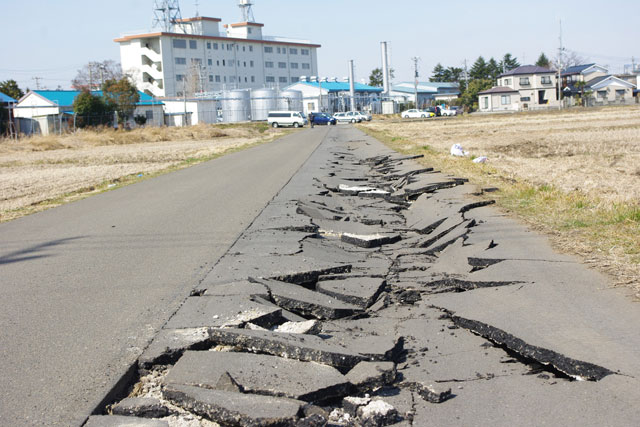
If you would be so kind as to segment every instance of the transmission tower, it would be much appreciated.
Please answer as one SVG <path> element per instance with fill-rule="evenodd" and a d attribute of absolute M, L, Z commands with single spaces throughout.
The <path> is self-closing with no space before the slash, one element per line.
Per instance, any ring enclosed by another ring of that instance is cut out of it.
<path fill-rule="evenodd" d="M 251 0 L 238 0 L 238 5 L 242 12 L 242 22 L 255 22 L 255 20 L 252 9 L 253 4 Z"/>
<path fill-rule="evenodd" d="M 182 19 L 179 4 L 179 0 L 154 0 L 154 9 L 153 28 L 160 27 L 163 31 L 168 32 L 172 30 L 172 26 L 176 25 L 180 25 Z"/>

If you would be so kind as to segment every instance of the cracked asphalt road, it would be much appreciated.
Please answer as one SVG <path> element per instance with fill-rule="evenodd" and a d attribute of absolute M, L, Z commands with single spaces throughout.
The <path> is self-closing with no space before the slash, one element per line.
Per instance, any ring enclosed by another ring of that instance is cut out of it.
<path fill-rule="evenodd" d="M 0 380 L 0 425 L 80 425 L 114 384 L 137 358 L 152 338 L 215 263 L 308 158 L 323 139 L 324 129 L 311 134 L 294 134 L 271 143 L 222 157 L 213 161 L 0 225 L 0 359 L 3 365 Z"/>
<path fill-rule="evenodd" d="M 634 425 L 638 418 L 640 342 L 638 309 L 619 290 L 609 289 L 607 279 L 586 269 L 574 259 L 553 253 L 546 241 L 472 196 L 475 191 L 463 178 L 449 176 L 417 164 L 414 157 L 402 157 L 350 126 L 304 131 L 288 141 L 314 141 L 317 149 L 264 209 L 256 211 L 238 240 L 230 240 L 197 275 L 195 291 L 180 304 L 176 295 L 170 320 L 148 334 L 154 340 L 138 356 L 139 383 L 130 383 L 136 398 L 116 399 L 98 415 L 90 417 L 87 426 L 121 425 L 123 421 L 156 426 L 210 425 L 205 419 L 225 425 L 347 426 L 414 425 Z M 15 251 L 7 257 L 30 259 L 30 255 Z M 125 342 L 116 332 L 109 339 Z"/>

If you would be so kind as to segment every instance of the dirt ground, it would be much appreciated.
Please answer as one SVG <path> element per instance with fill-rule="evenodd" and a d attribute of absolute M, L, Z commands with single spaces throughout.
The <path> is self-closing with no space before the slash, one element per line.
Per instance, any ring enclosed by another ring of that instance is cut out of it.
<path fill-rule="evenodd" d="M 614 108 L 574 112 L 474 116 L 409 123 L 380 121 L 366 125 L 377 131 L 385 131 L 418 144 L 424 144 L 443 152 L 448 152 L 453 144 L 458 143 L 472 156 L 487 156 L 491 166 L 516 179 L 523 179 L 535 185 L 553 185 L 566 191 L 578 190 L 611 202 L 640 202 L 640 107 Z"/>
<path fill-rule="evenodd" d="M 112 188 L 123 183 L 125 178 L 142 179 L 148 175 L 198 162 L 226 152 L 254 144 L 272 140 L 287 131 L 266 129 L 255 126 L 226 127 L 222 129 L 212 126 L 206 128 L 194 126 L 189 133 L 180 129 L 173 132 L 161 133 L 157 130 L 135 133 L 128 136 L 123 132 L 83 132 L 76 135 L 28 138 L 16 141 L 4 140 L 0 142 L 0 221 L 5 221 L 64 202 L 59 199 L 74 193 L 75 199 L 86 193 Z M 166 140 L 175 137 L 181 140 Z"/>

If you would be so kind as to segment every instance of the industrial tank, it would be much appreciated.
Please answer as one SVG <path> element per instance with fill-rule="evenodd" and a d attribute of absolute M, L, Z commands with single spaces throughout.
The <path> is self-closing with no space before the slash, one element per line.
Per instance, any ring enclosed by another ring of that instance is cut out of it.
<path fill-rule="evenodd" d="M 279 93 L 278 102 L 278 110 L 289 111 L 294 111 L 303 112 L 303 95 L 301 91 L 293 90 L 284 90 Z"/>
<path fill-rule="evenodd" d="M 278 104 L 277 91 L 274 89 L 265 88 L 263 89 L 253 90 L 251 93 L 251 118 L 255 121 L 267 121 L 269 111 L 278 110 Z"/>
<path fill-rule="evenodd" d="M 247 90 L 232 90 L 230 91 L 224 91 L 222 95 L 222 105 L 223 121 L 227 123 L 250 121 L 251 117 L 251 111 L 250 92 Z"/>

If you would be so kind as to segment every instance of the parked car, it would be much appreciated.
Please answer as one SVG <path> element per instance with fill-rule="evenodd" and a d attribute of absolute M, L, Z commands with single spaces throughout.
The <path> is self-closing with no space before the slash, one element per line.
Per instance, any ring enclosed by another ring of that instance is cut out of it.
<path fill-rule="evenodd" d="M 441 108 L 441 115 L 444 116 L 453 116 L 457 115 L 457 111 L 450 108 Z"/>
<path fill-rule="evenodd" d="M 372 115 L 368 113 L 362 112 L 357 112 L 357 114 L 359 114 L 362 119 L 362 121 L 371 121 L 372 119 Z"/>
<path fill-rule="evenodd" d="M 436 116 L 441 116 L 441 108 L 438 106 L 432 106 L 434 107 L 429 107 L 425 110 L 431 112 Z"/>
<path fill-rule="evenodd" d="M 313 120 L 313 124 L 316 125 L 336 125 L 337 121 L 335 118 L 326 113 L 310 113 L 311 116 L 312 114 Z"/>
<path fill-rule="evenodd" d="M 280 126 L 291 126 L 296 128 L 304 126 L 308 124 L 308 120 L 306 118 L 303 113 L 299 112 L 283 111 L 270 111 L 268 114 L 268 124 L 273 127 L 276 128 Z"/>
<path fill-rule="evenodd" d="M 456 115 L 463 115 L 464 113 L 463 107 L 459 106 L 451 106 L 450 109 L 456 111 Z"/>
<path fill-rule="evenodd" d="M 361 121 L 365 120 L 364 116 L 360 113 L 355 111 L 350 111 L 346 113 L 347 117 L 348 117 L 352 118 L 351 123 L 361 122 Z"/>
<path fill-rule="evenodd" d="M 408 109 L 410 110 L 403 111 L 400 116 L 404 119 L 413 118 L 425 118 L 434 117 L 435 115 L 434 113 L 424 110 L 412 109 Z"/>
<path fill-rule="evenodd" d="M 343 113 L 335 113 L 333 117 L 340 123 L 353 123 L 360 122 L 363 120 L 358 116 L 356 116 L 352 114 L 341 112 Z"/>

